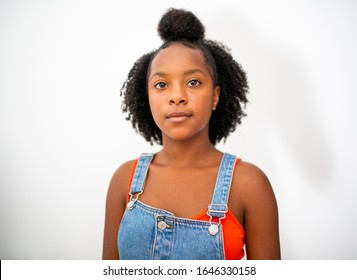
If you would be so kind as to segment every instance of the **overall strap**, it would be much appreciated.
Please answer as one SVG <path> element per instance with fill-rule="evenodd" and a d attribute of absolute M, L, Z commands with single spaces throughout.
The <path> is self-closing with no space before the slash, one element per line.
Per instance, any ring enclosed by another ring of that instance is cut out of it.
<path fill-rule="evenodd" d="M 136 193 L 142 193 L 144 189 L 144 185 L 149 167 L 150 164 L 153 158 L 154 154 L 141 154 L 136 167 L 133 179 L 130 190 L 130 194 L 132 195 Z"/>
<path fill-rule="evenodd" d="M 207 214 L 212 217 L 223 218 L 228 210 L 228 203 L 229 193 L 233 176 L 235 164 L 237 158 L 235 156 L 225 153 L 223 156 L 219 170 L 214 192 L 211 204 L 209 205 Z"/>

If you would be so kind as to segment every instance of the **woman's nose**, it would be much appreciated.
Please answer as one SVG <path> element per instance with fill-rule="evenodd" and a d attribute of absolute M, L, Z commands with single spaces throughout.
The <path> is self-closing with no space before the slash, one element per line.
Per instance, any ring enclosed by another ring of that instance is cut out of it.
<path fill-rule="evenodd" d="M 187 97 L 186 93 L 184 89 L 180 87 L 175 87 L 169 97 L 169 100 L 168 100 L 170 104 L 173 104 L 177 105 L 182 104 L 186 104 L 187 102 Z"/>

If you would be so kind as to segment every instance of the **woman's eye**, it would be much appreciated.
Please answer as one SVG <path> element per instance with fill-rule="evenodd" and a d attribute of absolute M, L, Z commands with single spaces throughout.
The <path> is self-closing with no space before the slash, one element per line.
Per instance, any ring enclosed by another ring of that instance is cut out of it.
<path fill-rule="evenodd" d="M 200 81 L 196 80 L 192 80 L 188 82 L 188 85 L 192 87 L 195 87 L 200 85 L 201 84 Z"/>
<path fill-rule="evenodd" d="M 159 82 L 155 84 L 155 88 L 159 89 L 163 89 L 166 88 L 167 84 L 166 86 L 166 83 L 163 82 Z"/>

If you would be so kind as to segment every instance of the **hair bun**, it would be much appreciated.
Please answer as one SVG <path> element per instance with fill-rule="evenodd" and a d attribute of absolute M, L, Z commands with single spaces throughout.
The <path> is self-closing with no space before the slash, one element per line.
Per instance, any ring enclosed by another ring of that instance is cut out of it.
<path fill-rule="evenodd" d="M 163 15 L 158 25 L 158 31 L 159 35 L 165 42 L 170 41 L 185 40 L 193 42 L 196 41 L 203 40 L 205 31 L 204 27 L 198 18 L 191 12 L 181 9 L 177 9 L 171 8 Z"/>

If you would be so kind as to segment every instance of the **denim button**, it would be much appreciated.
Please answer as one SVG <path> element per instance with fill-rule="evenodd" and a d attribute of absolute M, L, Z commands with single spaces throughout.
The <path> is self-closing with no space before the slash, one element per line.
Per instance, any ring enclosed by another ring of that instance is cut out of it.
<path fill-rule="evenodd" d="M 209 227 L 209 231 L 211 235 L 216 235 L 218 232 L 218 226 L 214 224 L 213 224 Z"/>
<path fill-rule="evenodd" d="M 158 224 L 158 228 L 162 230 L 166 229 L 167 225 L 165 221 L 160 221 Z"/>
<path fill-rule="evenodd" d="M 131 201 L 127 203 L 127 207 L 129 211 L 130 210 L 134 207 L 135 203 L 134 201 Z"/>

